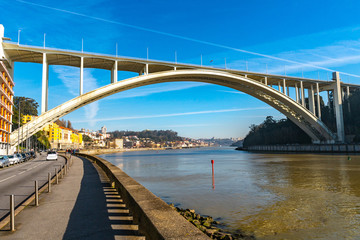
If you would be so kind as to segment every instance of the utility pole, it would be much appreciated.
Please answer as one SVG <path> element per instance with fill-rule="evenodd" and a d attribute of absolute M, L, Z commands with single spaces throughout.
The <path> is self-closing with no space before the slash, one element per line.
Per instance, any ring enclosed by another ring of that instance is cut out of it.
<path fill-rule="evenodd" d="M 19 154 L 20 140 L 20 135 L 21 119 L 21 104 L 20 104 L 21 102 L 19 98 L 19 106 L 18 121 L 18 152 Z"/>

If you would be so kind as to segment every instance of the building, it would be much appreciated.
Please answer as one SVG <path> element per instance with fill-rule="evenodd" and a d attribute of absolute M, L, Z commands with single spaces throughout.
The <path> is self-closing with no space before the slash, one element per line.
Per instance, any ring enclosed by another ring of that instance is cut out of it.
<path fill-rule="evenodd" d="M 22 124 L 25 124 L 37 118 L 35 117 L 37 116 L 27 115 L 23 115 L 22 118 L 22 122 L 21 120 Z"/>
<path fill-rule="evenodd" d="M 116 139 L 107 141 L 107 147 L 110 148 L 119 149 L 123 149 L 123 145 L 124 145 L 123 139 L 118 139 L 118 138 Z"/>
<path fill-rule="evenodd" d="M 101 127 L 101 132 L 104 136 L 105 134 L 106 136 L 107 130 L 106 126 L 102 126 L 104 127 Z"/>
<path fill-rule="evenodd" d="M 13 99 L 14 93 L 13 91 L 14 83 L 12 78 L 6 67 L 2 61 L 0 61 L 0 67 L 1 75 L 0 79 L 1 89 L 0 93 L 1 95 L 0 107 L 1 105 L 0 118 L 0 155 L 5 155 L 9 153 L 10 147 L 9 143 L 10 139 L 10 134 L 12 130 L 13 103 Z"/>
<path fill-rule="evenodd" d="M 81 148 L 83 147 L 83 143 L 82 134 L 81 134 L 74 130 L 64 127 L 62 127 L 55 123 L 51 123 L 42 129 L 47 133 L 48 139 L 50 143 L 51 148 L 58 149 L 74 149 Z"/>

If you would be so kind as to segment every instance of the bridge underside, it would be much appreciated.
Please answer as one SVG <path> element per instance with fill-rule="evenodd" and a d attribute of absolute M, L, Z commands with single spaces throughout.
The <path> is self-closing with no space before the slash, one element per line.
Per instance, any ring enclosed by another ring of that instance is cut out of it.
<path fill-rule="evenodd" d="M 324 123 L 311 112 L 302 105 L 292 99 L 288 96 L 267 85 L 249 78 L 227 72 L 208 70 L 177 70 L 173 71 L 168 71 L 160 72 L 144 75 L 113 83 L 87 93 L 73 99 L 40 115 L 38 118 L 28 123 L 21 128 L 29 130 L 29 137 L 42 129 L 46 124 L 52 122 L 77 109 L 88 104 L 116 93 L 139 87 L 158 83 L 187 81 L 202 82 L 220 85 L 235 89 L 250 95 L 270 105 L 285 115 L 310 136 L 314 143 L 334 143 L 337 137 L 326 127 Z M 11 146 L 16 146 L 19 141 L 25 140 L 25 137 L 22 138 L 18 129 L 11 134 Z"/>

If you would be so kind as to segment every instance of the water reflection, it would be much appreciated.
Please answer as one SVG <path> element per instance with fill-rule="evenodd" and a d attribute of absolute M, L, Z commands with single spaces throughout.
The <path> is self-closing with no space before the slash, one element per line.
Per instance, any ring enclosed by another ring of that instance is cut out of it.
<path fill-rule="evenodd" d="M 139 153 L 131 152 L 107 155 L 102 156 L 121 168 L 154 193 L 168 202 L 179 203 L 181 207 L 197 209 L 200 213 L 219 217 L 233 229 L 239 228 L 254 233 L 260 239 L 327 239 L 360 238 L 360 173 L 360 156 L 352 156 L 350 162 L 346 156 L 336 155 L 289 154 L 259 154 L 240 152 L 225 148 L 213 149 L 199 149 L 153 152 L 148 151 Z M 216 189 L 210 189 L 209 184 L 212 179 L 211 166 L 209 162 L 212 158 L 216 162 Z"/>

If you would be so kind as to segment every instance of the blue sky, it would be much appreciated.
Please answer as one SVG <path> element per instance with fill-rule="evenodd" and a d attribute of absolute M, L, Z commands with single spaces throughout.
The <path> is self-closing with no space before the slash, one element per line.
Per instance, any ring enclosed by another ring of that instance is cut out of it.
<path fill-rule="evenodd" d="M 0 0 L 2 8 L 1 24 L 5 26 L 5 36 L 10 37 L 14 42 L 18 42 L 18 30 L 21 30 L 20 44 L 42 46 L 45 32 L 47 47 L 75 50 L 81 50 L 81 43 L 84 38 L 84 51 L 114 55 L 118 44 L 118 55 L 142 58 L 146 58 L 146 49 L 149 48 L 149 59 L 174 61 L 176 50 L 178 62 L 196 64 L 200 64 L 200 56 L 203 55 L 203 65 L 218 67 L 224 67 L 225 57 L 228 68 L 254 71 L 265 72 L 267 67 L 269 73 L 302 76 L 327 80 L 331 75 L 332 70 L 343 72 L 342 81 L 360 84 L 360 40 L 360 20 L 359 16 L 360 4 L 356 1 L 306 1 L 164 1 L 111 1 L 105 0 L 71 1 Z M 280 113 L 255 98 L 228 88 L 207 84 L 189 82 L 158 84 L 131 90 L 111 96 L 69 114 L 64 118 L 71 120 L 76 128 L 98 129 L 105 124 L 109 130 L 173 129 L 183 136 L 196 138 L 205 137 L 244 137 L 248 131 L 250 124 L 262 122 L 266 116 L 271 115 L 278 119 L 283 117 Z M 49 76 L 49 107 L 54 107 L 78 95 L 79 69 L 61 66 L 51 66 Z M 15 95 L 31 97 L 41 103 L 41 64 L 16 63 L 14 79 L 16 83 Z M 110 83 L 110 71 L 86 69 L 84 81 L 85 92 Z M 138 74 L 119 71 L 119 79 L 125 79 Z M 271 57 L 280 58 L 291 62 L 275 60 Z M 242 50 L 260 54 L 249 54 Z M 306 63 L 306 66 L 297 63 Z"/>

